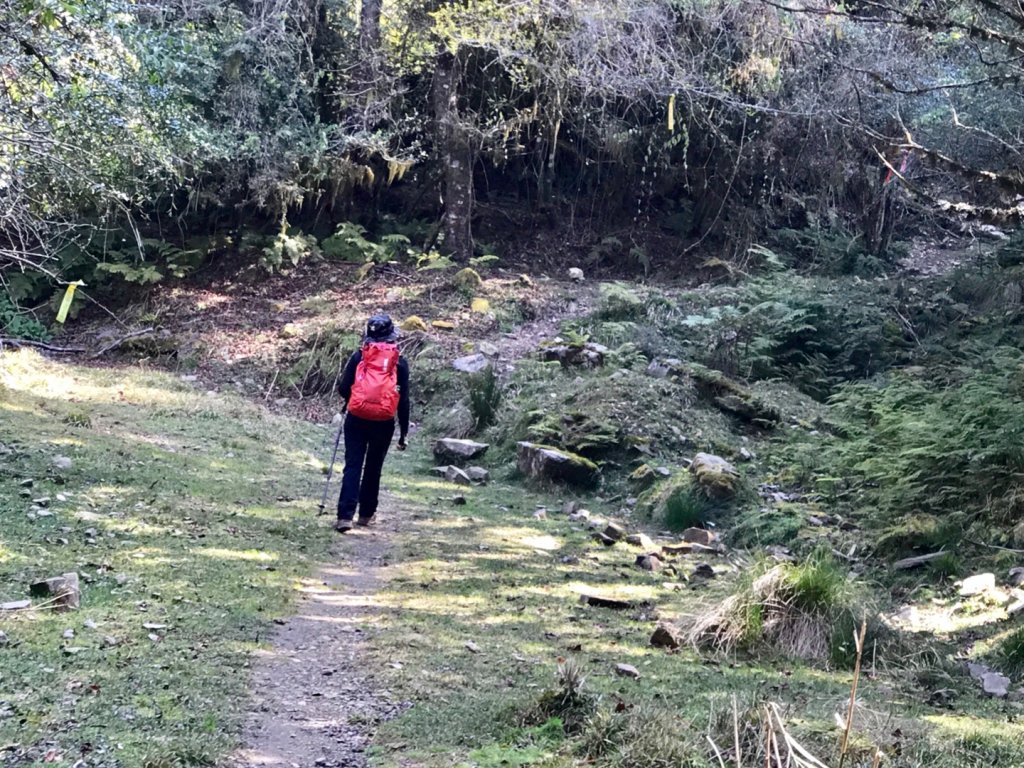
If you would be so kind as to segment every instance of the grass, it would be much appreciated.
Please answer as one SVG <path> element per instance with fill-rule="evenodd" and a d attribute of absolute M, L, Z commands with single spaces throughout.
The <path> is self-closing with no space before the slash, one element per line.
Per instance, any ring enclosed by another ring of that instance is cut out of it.
<path fill-rule="evenodd" d="M 326 539 L 316 525 L 310 491 L 319 476 L 308 426 L 277 417 L 233 397 L 211 397 L 170 376 L 137 369 L 107 370 L 58 365 L 29 352 L 0 354 L 0 441 L 11 451 L 0 464 L 0 602 L 27 598 L 29 582 L 74 570 L 82 579 L 82 609 L 67 613 L 36 610 L 0 613 L 0 627 L 10 640 L 0 651 L 0 741 L 7 764 L 77 763 L 152 767 L 214 764 L 231 747 L 245 708 L 250 653 L 264 642 L 273 618 L 287 615 L 295 581 L 323 554 Z M 31 498 L 50 497 L 50 517 L 29 517 Z M 57 469 L 52 460 L 59 455 L 72 459 L 70 470 Z M 18 493 L 31 480 L 30 496 Z"/>

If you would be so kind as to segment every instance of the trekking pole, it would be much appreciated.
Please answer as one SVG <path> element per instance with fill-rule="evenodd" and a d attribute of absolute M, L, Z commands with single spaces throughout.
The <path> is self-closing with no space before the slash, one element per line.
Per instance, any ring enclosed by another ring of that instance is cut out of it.
<path fill-rule="evenodd" d="M 338 427 L 335 439 L 328 472 L 322 496 L 321 502 L 318 508 L 318 516 L 325 514 L 325 510 L 329 487 L 332 476 L 337 454 L 344 425 L 344 421 L 338 422 Z"/>

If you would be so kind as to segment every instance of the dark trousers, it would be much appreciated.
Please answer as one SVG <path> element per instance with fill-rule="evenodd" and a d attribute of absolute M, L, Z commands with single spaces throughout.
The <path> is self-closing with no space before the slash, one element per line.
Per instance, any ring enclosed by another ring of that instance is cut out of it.
<path fill-rule="evenodd" d="M 358 506 L 360 518 L 367 519 L 372 517 L 377 509 L 382 468 L 395 430 L 395 420 L 373 421 L 364 419 L 348 414 L 344 426 L 345 450 L 345 463 L 338 505 L 338 515 L 339 519 L 352 520 Z"/>

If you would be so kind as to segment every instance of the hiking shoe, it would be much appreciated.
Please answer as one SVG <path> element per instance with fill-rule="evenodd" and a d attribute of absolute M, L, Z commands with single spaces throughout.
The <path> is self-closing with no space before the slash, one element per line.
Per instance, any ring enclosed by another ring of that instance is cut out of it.
<path fill-rule="evenodd" d="M 345 519 L 339 518 L 334 525 L 334 530 L 340 533 L 347 533 L 353 528 L 353 521 L 350 519 Z"/>
<path fill-rule="evenodd" d="M 361 527 L 367 527 L 372 526 L 376 524 L 376 517 L 358 517 L 356 524 Z"/>

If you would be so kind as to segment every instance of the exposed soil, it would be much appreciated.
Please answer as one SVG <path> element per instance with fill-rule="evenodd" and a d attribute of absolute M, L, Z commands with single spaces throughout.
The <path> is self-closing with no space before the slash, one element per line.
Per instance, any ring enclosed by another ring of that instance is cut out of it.
<path fill-rule="evenodd" d="M 375 594 L 388 566 L 389 536 L 395 501 L 382 496 L 381 523 L 368 531 L 358 529 L 342 537 L 326 526 L 332 518 L 324 516 L 324 534 L 338 537 L 331 551 L 334 562 L 322 564 L 317 574 L 301 584 L 302 597 L 295 613 L 271 638 L 271 649 L 257 655 L 253 677 L 252 709 L 243 736 L 243 747 L 232 757 L 231 765 L 238 768 L 287 767 L 359 768 L 367 764 L 365 752 L 377 726 L 406 708 L 375 682 L 374 669 L 367 666 L 366 639 L 388 610 L 375 601 Z"/>

